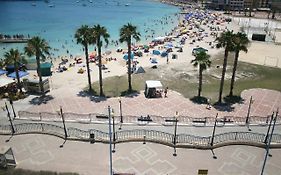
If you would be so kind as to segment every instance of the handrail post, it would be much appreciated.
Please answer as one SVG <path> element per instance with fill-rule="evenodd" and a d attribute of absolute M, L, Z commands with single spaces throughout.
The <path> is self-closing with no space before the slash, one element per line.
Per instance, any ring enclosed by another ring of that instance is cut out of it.
<path fill-rule="evenodd" d="M 12 135 L 16 132 L 15 131 L 12 121 L 8 107 L 6 102 L 5 101 L 5 105 L 7 112 L 7 116 L 8 116 L 11 127 Z"/>

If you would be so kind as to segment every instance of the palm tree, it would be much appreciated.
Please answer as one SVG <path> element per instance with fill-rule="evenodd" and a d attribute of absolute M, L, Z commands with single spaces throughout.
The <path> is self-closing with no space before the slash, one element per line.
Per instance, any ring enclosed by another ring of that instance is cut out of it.
<path fill-rule="evenodd" d="M 233 39 L 233 43 L 234 45 L 233 50 L 235 53 L 235 57 L 233 67 L 233 71 L 231 80 L 230 91 L 229 96 L 233 96 L 233 89 L 235 80 L 235 76 L 238 63 L 239 53 L 241 51 L 247 52 L 248 51 L 247 47 L 249 43 L 250 42 L 245 33 L 238 32 L 238 33 L 234 35 Z"/>
<path fill-rule="evenodd" d="M 77 43 L 83 45 L 85 53 L 86 64 L 88 77 L 89 91 L 90 92 L 92 92 L 91 78 L 89 64 L 89 60 L 88 47 L 91 42 L 92 42 L 92 38 L 91 27 L 90 29 L 87 25 L 83 25 L 76 31 L 75 36 Z"/>
<path fill-rule="evenodd" d="M 37 72 L 39 79 L 39 84 L 40 90 L 43 94 L 44 92 L 42 80 L 42 77 L 40 63 L 40 59 L 42 59 L 44 61 L 46 59 L 45 54 L 50 55 L 49 50 L 50 48 L 48 44 L 45 40 L 40 38 L 41 37 L 36 36 L 27 41 L 27 46 L 24 48 L 25 52 L 29 57 L 34 56 L 36 57 L 37 67 Z"/>
<path fill-rule="evenodd" d="M 93 35 L 93 42 L 97 45 L 98 51 L 98 56 L 99 64 L 98 62 L 99 70 L 99 78 L 100 92 L 100 96 L 104 96 L 103 88 L 102 75 L 102 58 L 101 53 L 102 43 L 102 39 L 104 40 L 107 45 L 108 43 L 108 39 L 110 36 L 105 27 L 98 24 L 99 25 L 95 25 L 92 29 Z"/>
<path fill-rule="evenodd" d="M 23 57 L 22 53 L 19 52 L 18 49 L 10 49 L 10 51 L 6 52 L 4 55 L 5 60 L 5 64 L 13 64 L 15 69 L 16 76 L 17 82 L 17 86 L 21 93 L 22 93 L 22 88 L 19 75 L 19 67 L 21 63 L 25 63 L 26 61 Z"/>
<path fill-rule="evenodd" d="M 119 39 L 121 43 L 126 42 L 128 47 L 128 84 L 129 84 L 128 88 L 128 92 L 132 92 L 131 77 L 131 50 L 132 38 L 134 38 L 137 42 L 141 40 L 140 39 L 141 34 L 137 31 L 137 27 L 132 25 L 133 24 L 129 23 L 128 24 L 123 26 L 120 30 L 120 39 Z"/>
<path fill-rule="evenodd" d="M 231 50 L 232 52 L 233 42 L 233 35 L 234 37 L 233 31 L 228 31 L 221 33 L 220 37 L 216 38 L 217 43 L 218 42 L 216 46 L 217 48 L 221 48 L 223 47 L 225 48 L 224 55 L 223 65 L 222 74 L 220 85 L 219 96 L 218 102 L 221 103 L 222 95 L 223 91 L 224 81 L 226 71 L 227 63 L 228 54 Z"/>
<path fill-rule="evenodd" d="M 198 93 L 198 97 L 202 96 L 201 95 L 202 87 L 202 75 L 203 71 L 207 69 L 211 65 L 211 61 L 209 60 L 210 56 L 211 55 L 209 55 L 204 51 L 203 51 L 199 52 L 199 53 L 195 55 L 195 59 L 190 62 L 194 64 L 193 65 L 194 67 L 198 67 L 199 64 L 199 82 Z"/>

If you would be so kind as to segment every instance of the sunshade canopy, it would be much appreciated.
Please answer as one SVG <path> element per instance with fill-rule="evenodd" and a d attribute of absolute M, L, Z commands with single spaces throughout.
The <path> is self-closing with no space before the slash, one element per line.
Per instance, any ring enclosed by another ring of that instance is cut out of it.
<path fill-rule="evenodd" d="M 29 74 L 28 72 L 23 71 L 19 71 L 19 78 L 23 77 Z M 7 76 L 11 78 L 16 78 L 16 72 L 14 72 L 10 74 Z"/>
<path fill-rule="evenodd" d="M 6 74 L 7 72 L 7 71 L 0 69 L 0 75 Z"/>
<path fill-rule="evenodd" d="M 147 80 L 146 83 L 147 88 L 162 88 L 163 87 L 161 82 L 156 80 Z"/>
<path fill-rule="evenodd" d="M 1 76 L 0 79 L 0 87 L 3 87 L 8 85 L 14 82 L 14 80 L 6 77 L 7 76 Z"/>
<path fill-rule="evenodd" d="M 123 57 L 123 59 L 128 60 L 128 54 L 125 54 Z M 134 57 L 134 53 L 132 51 L 131 53 L 131 59 L 135 58 Z"/>

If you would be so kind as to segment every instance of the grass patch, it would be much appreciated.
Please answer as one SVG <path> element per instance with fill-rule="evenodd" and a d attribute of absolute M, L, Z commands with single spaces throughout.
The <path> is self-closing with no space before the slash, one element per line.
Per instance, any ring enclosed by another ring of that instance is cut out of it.
<path fill-rule="evenodd" d="M 0 175 L 80 175 L 76 173 L 60 173 L 48 171 L 35 171 L 13 168 L 8 168 L 4 169 L 0 169 Z"/>
<path fill-rule="evenodd" d="M 281 91 L 281 80 L 280 82 L 281 69 L 251 64 L 249 63 L 239 62 L 237 70 L 237 79 L 234 86 L 234 97 L 232 98 L 227 97 L 230 89 L 230 82 L 232 71 L 233 60 L 234 56 L 230 53 L 228 60 L 227 76 L 224 84 L 223 95 L 225 102 L 230 103 L 239 103 L 243 101 L 240 96 L 241 92 L 246 89 L 257 88 L 263 88 Z M 198 82 L 197 78 L 198 74 L 198 70 L 194 68 L 187 70 L 186 66 L 191 67 L 190 63 L 176 65 L 182 68 L 176 67 L 172 68 L 165 65 L 161 66 L 157 69 L 145 68 L 146 73 L 142 74 L 132 74 L 132 85 L 134 90 L 138 92 L 144 89 L 146 80 L 160 80 L 164 87 L 169 87 L 169 89 L 181 93 L 184 97 L 189 98 L 195 102 L 204 103 L 204 99 L 193 98 L 197 95 L 198 87 Z M 209 98 L 211 103 L 215 103 L 218 99 L 223 56 L 222 54 L 213 56 L 212 61 L 212 67 L 207 71 L 203 71 L 203 78 L 202 97 Z M 117 76 L 104 79 L 104 92 L 107 97 L 116 97 L 128 94 L 126 92 L 128 88 L 127 74 L 123 76 Z M 98 81 L 93 84 L 95 91 L 99 91 Z"/>

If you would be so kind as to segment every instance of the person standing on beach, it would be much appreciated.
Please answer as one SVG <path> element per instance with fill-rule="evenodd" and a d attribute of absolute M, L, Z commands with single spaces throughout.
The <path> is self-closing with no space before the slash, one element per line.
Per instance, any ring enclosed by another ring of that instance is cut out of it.
<path fill-rule="evenodd" d="M 164 96 L 166 99 L 167 95 L 168 87 L 166 87 L 164 91 Z"/>

